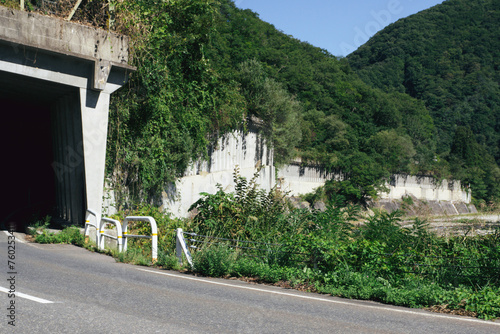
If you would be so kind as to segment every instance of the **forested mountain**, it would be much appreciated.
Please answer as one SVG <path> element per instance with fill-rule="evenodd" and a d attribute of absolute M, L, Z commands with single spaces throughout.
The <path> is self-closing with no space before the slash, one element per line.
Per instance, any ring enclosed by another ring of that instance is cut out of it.
<path fill-rule="evenodd" d="M 273 26 L 258 19 L 258 15 L 248 10 L 237 10 L 232 1 L 222 1 L 221 11 L 222 17 L 209 54 L 219 68 L 231 70 L 230 76 L 238 77 L 238 70 L 242 63 L 250 59 L 261 64 L 265 76 L 280 83 L 288 92 L 300 102 L 302 140 L 295 145 L 300 156 L 321 162 L 333 168 L 350 169 L 348 165 L 365 154 L 374 159 L 374 163 L 381 165 L 391 172 L 400 171 L 426 172 L 432 169 L 433 147 L 433 126 L 431 118 L 422 103 L 403 94 L 395 93 L 387 93 L 366 84 L 351 70 L 345 60 L 339 60 L 326 51 L 295 39 L 277 30 Z M 247 111 L 251 113 L 256 111 L 252 106 L 256 99 L 250 99 L 251 103 Z M 391 138 L 392 147 L 385 147 L 386 138 Z M 400 158 L 393 157 L 389 151 L 395 152 Z M 247 88 L 243 82 L 243 92 Z M 419 165 L 412 163 L 418 161 Z"/>
<path fill-rule="evenodd" d="M 500 150 L 500 16 L 500 0 L 467 1 L 463 0 L 448 0 L 437 6 L 396 22 L 378 33 L 369 41 L 348 57 L 349 64 L 366 83 L 390 93 L 394 91 L 405 93 L 424 102 L 432 117 L 437 131 L 437 157 L 449 161 L 451 175 L 471 184 L 475 196 L 481 198 L 498 197 Z"/>
<path fill-rule="evenodd" d="M 443 140 L 445 116 L 440 118 L 425 97 L 427 83 L 417 70 L 427 68 L 416 60 L 403 59 L 403 77 L 380 58 L 373 58 L 370 48 L 376 40 L 401 23 L 390 26 L 349 58 L 338 59 L 326 51 L 300 41 L 279 31 L 249 10 L 238 9 L 231 0 L 181 0 L 173 2 L 143 1 L 117 3 L 116 15 L 117 31 L 132 36 L 132 49 L 137 70 L 127 87 L 112 99 L 107 166 L 116 188 L 124 187 L 141 196 L 153 196 L 163 189 L 164 183 L 181 175 L 190 161 L 205 154 L 209 143 L 222 134 L 238 128 L 245 128 L 250 120 L 261 119 L 263 132 L 274 147 L 277 163 L 287 163 L 294 157 L 344 172 L 351 180 L 335 189 L 345 192 L 353 200 L 367 198 L 389 173 L 401 172 L 460 178 L 471 185 L 474 198 L 488 200 L 500 196 L 498 167 L 490 154 L 499 154 L 494 148 L 484 149 L 498 131 L 498 123 L 480 137 L 482 129 L 468 128 L 468 124 L 452 121 L 453 130 L 447 129 L 450 139 Z M 494 68 L 483 66 L 483 60 L 470 63 L 467 72 L 450 57 L 447 67 L 453 70 L 477 74 L 467 78 L 486 83 L 474 85 L 478 92 L 489 91 L 493 97 L 463 91 L 463 97 L 469 97 L 460 106 L 469 110 L 478 105 L 489 107 L 489 112 L 499 114 L 496 106 L 498 83 Z M 380 55 L 399 48 L 399 36 L 377 44 Z M 452 89 L 441 96 L 453 97 L 452 92 L 461 91 L 461 86 L 449 84 Z M 461 1 L 449 1 L 441 6 L 461 6 Z M 472 140 L 471 130 L 477 135 L 477 142 Z M 436 48 L 442 43 L 438 40 L 432 40 Z M 453 99 L 443 101 L 448 108 Z M 407 19 L 428 15 L 424 12 Z M 430 43 L 416 41 L 413 46 Z M 499 59 L 490 53 L 493 63 Z M 436 82 L 438 92 L 444 89 Z M 386 56 L 385 61 L 397 58 Z M 487 83 L 497 84 L 490 88 Z"/>

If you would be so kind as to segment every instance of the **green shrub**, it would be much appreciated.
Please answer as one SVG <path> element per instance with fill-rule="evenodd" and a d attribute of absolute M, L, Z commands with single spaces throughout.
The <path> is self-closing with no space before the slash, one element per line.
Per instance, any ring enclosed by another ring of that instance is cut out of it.
<path fill-rule="evenodd" d="M 259 190 L 256 181 L 259 174 L 258 170 L 250 181 L 239 175 L 239 169 L 235 168 L 233 176 L 235 187 L 235 193 L 226 193 L 219 184 L 217 194 L 201 193 L 202 197 L 191 206 L 190 210 L 196 209 L 197 213 L 193 221 L 193 230 L 199 234 L 241 240 L 258 240 L 264 242 L 272 242 L 288 230 L 287 221 L 284 215 L 288 208 L 285 198 L 285 194 L 274 188 L 269 191 Z"/>
<path fill-rule="evenodd" d="M 158 255 L 158 259 L 156 263 L 156 265 L 163 267 L 164 269 L 179 270 L 181 269 L 181 265 L 180 265 L 177 257 L 173 254 L 169 254 L 165 251 L 159 250 Z"/>
<path fill-rule="evenodd" d="M 64 229 L 58 233 L 50 232 L 45 228 L 40 231 L 43 233 L 35 235 L 35 242 L 42 243 L 62 243 L 73 244 L 79 246 L 83 246 L 85 241 L 84 236 L 81 232 L 79 228 L 72 226 L 73 227 L 68 227 Z"/>
<path fill-rule="evenodd" d="M 193 271 L 205 276 L 218 277 L 222 277 L 228 275 L 232 272 L 237 255 L 237 254 L 225 245 L 215 245 L 206 247 L 194 253 L 193 256 L 194 267 Z"/>
<path fill-rule="evenodd" d="M 496 287 L 497 288 L 488 286 L 476 292 L 471 293 L 466 299 L 466 304 L 465 308 L 470 311 L 478 313 L 481 318 L 488 319 L 492 319 L 500 317 L 500 288 Z"/>

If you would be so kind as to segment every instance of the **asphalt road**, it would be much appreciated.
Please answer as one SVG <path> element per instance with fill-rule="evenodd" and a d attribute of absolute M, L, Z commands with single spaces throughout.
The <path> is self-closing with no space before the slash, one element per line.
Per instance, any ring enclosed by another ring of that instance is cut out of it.
<path fill-rule="evenodd" d="M 489 322 L 470 318 L 437 314 L 424 311 L 384 305 L 372 302 L 349 300 L 268 286 L 250 284 L 238 281 L 204 278 L 168 271 L 117 263 L 109 256 L 98 254 L 70 245 L 42 245 L 23 242 L 23 236 L 16 233 L 14 265 L 8 269 L 9 246 L 6 231 L 0 231 L 0 308 L 4 314 L 0 319 L 0 333 L 441 333 L 500 333 L 500 323 Z M 15 299 L 15 327 L 9 324 L 10 302 Z M 12 282 L 15 289 L 15 298 L 8 298 Z"/>

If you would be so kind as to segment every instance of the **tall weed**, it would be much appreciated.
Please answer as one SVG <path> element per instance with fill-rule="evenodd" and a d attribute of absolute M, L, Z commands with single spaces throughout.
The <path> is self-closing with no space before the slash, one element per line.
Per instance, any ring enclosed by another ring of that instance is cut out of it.
<path fill-rule="evenodd" d="M 258 177 L 257 171 L 250 181 L 240 175 L 237 167 L 233 175 L 235 186 L 235 193 L 226 193 L 219 184 L 217 194 L 201 193 L 202 197 L 189 208 L 197 212 L 193 222 L 193 230 L 199 234 L 241 240 L 255 240 L 272 242 L 286 230 L 287 220 L 284 216 L 288 209 L 285 194 L 274 188 L 269 191 L 259 190 L 256 181 Z"/>

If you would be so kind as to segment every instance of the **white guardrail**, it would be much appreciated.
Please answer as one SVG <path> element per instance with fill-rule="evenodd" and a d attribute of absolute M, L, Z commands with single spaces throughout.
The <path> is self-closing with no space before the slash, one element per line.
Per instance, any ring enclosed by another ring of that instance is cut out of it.
<path fill-rule="evenodd" d="M 157 260 L 157 250 L 158 246 L 157 227 L 156 221 L 152 217 L 146 216 L 130 216 L 126 217 L 122 225 L 118 220 L 102 217 L 93 210 L 88 208 L 86 212 L 85 229 L 85 240 L 88 241 L 90 232 L 90 227 L 94 227 L 96 230 L 96 244 L 99 249 L 104 249 L 105 245 L 105 237 L 117 240 L 118 252 L 127 251 L 127 242 L 128 238 L 146 238 L 152 240 L 152 261 L 154 264 Z M 127 232 L 128 223 L 135 221 L 149 222 L 151 226 L 151 235 L 129 235 Z M 108 224 L 114 224 L 116 228 L 116 236 L 105 233 L 105 226 Z"/>
<path fill-rule="evenodd" d="M 157 260 L 157 246 L 158 242 L 157 231 L 157 226 L 156 222 L 153 217 L 141 216 L 130 216 L 125 218 L 123 222 L 122 232 L 123 236 L 123 251 L 127 251 L 127 244 L 128 238 L 143 238 L 152 239 L 152 261 L 154 264 Z M 127 234 L 127 229 L 128 223 L 133 221 L 137 221 L 148 222 L 151 224 L 151 236 L 145 235 L 131 235 Z"/>
<path fill-rule="evenodd" d="M 183 251 L 185 255 L 187 260 L 191 267 L 193 267 L 193 264 L 192 257 L 186 244 L 186 242 L 184 238 L 183 231 L 180 227 L 176 231 L 176 254 L 180 264 L 182 265 L 182 253 Z"/>
<path fill-rule="evenodd" d="M 90 209 L 86 209 L 85 226 L 85 231 L 84 233 L 85 237 L 85 241 L 88 241 L 90 232 L 89 230 L 90 226 L 93 226 L 96 230 L 96 245 L 99 246 L 99 229 L 98 222 L 100 222 L 100 214 L 97 214 L 94 210 Z M 92 219 L 90 218 L 95 217 Z"/>
<path fill-rule="evenodd" d="M 105 237 L 111 238 L 112 239 L 117 240 L 118 252 L 122 252 L 123 248 L 122 227 L 120 222 L 116 220 L 108 218 L 101 218 L 101 222 L 99 228 L 100 236 L 99 245 L 99 249 L 103 250 L 105 247 Z M 107 224 L 114 224 L 116 228 L 116 236 L 108 234 L 106 234 L 104 229 Z"/>

